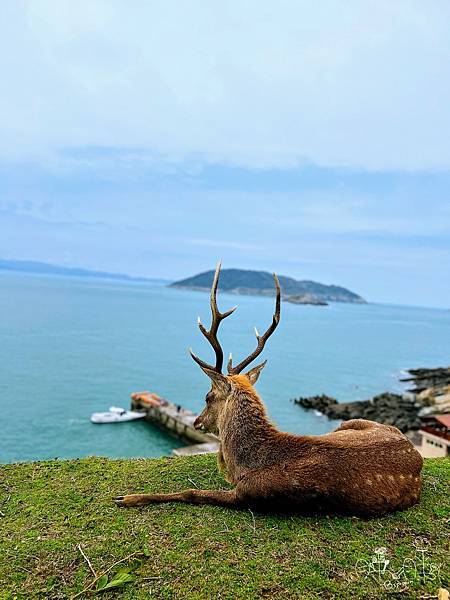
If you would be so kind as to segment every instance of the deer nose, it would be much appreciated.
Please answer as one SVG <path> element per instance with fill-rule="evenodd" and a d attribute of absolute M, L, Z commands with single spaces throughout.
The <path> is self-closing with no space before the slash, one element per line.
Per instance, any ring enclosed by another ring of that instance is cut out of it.
<path fill-rule="evenodd" d="M 200 416 L 198 416 L 195 421 L 193 425 L 195 429 L 199 430 L 203 429 L 203 424 Z"/>

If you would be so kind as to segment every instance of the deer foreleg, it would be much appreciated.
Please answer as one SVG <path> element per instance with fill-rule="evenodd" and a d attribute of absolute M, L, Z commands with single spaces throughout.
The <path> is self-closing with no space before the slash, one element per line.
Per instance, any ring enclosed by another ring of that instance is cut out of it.
<path fill-rule="evenodd" d="M 180 502 L 196 504 L 209 504 L 225 506 L 235 505 L 238 503 L 235 490 L 208 490 L 188 489 L 181 492 L 162 494 L 138 494 L 119 496 L 113 499 L 118 506 L 125 507 L 142 506 L 153 503 L 176 502 Z"/>

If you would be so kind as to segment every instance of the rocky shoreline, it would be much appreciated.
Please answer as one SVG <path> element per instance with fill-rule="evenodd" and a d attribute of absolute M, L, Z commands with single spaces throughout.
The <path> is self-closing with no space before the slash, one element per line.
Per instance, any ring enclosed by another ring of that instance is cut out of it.
<path fill-rule="evenodd" d="M 419 413 L 422 406 L 410 398 L 389 392 L 385 392 L 369 400 L 340 403 L 334 398 L 324 395 L 309 397 L 300 397 L 292 401 L 306 409 L 314 409 L 331 419 L 344 420 L 356 419 L 360 418 L 377 421 L 389 425 L 393 425 L 404 432 L 420 428 L 420 420 Z"/>
<path fill-rule="evenodd" d="M 335 398 L 325 395 L 320 395 L 293 399 L 294 403 L 306 409 L 312 409 L 318 411 L 331 419 L 345 420 L 361 418 L 395 426 L 403 432 L 418 430 L 421 426 L 421 418 L 434 414 L 443 414 L 450 413 L 450 367 L 435 369 L 412 369 L 408 371 L 411 376 L 401 381 L 413 382 L 413 386 L 407 394 L 397 394 L 389 392 L 385 392 L 367 400 L 340 403 Z"/>
<path fill-rule="evenodd" d="M 322 306 L 328 306 L 328 302 L 317 298 L 315 296 L 308 294 L 301 295 L 291 295 L 283 296 L 283 300 L 293 304 L 309 305 Z"/>

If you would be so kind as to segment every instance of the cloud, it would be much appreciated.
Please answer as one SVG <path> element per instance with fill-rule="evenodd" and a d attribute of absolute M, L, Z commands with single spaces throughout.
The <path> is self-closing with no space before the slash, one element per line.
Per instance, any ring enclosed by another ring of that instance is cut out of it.
<path fill-rule="evenodd" d="M 85 152 L 69 155 L 69 166 L 36 169 L 25 163 L 14 167 L 0 169 L 0 209 L 53 222 L 66 222 L 120 226 L 136 232 L 182 232 L 182 243 L 194 246 L 231 248 L 259 252 L 264 246 L 264 232 L 269 231 L 271 238 L 283 241 L 329 237 L 394 238 L 398 241 L 412 237 L 441 239 L 450 237 L 450 173 L 372 173 L 338 169 L 312 168 L 264 171 L 216 166 L 201 166 L 195 163 L 164 163 L 144 154 L 141 162 L 132 160 L 129 164 L 121 149 L 89 149 Z M 96 170 L 93 164 L 98 159 L 102 167 Z"/>
<path fill-rule="evenodd" d="M 204 239 L 199 238 L 193 239 L 189 239 L 182 240 L 186 243 L 195 246 L 201 246 L 209 248 L 220 249 L 229 249 L 245 251 L 259 251 L 263 249 L 262 245 L 244 243 L 237 241 L 222 240 Z"/>
<path fill-rule="evenodd" d="M 221 255 L 226 266 L 274 270 L 294 276 L 344 284 L 370 299 L 443 305 L 449 296 L 450 230 L 450 35 L 450 6 L 448 2 L 406 0 L 373 2 L 326 0 L 316 4 L 305 0 L 204 2 L 200 0 L 153 2 L 134 0 L 132 8 L 121 0 L 20 0 L 1 4 L 0 61 L 3 82 L 0 106 L 0 255 L 97 269 L 176 278 L 211 268 Z"/>
<path fill-rule="evenodd" d="M 370 2 L 326 0 L 317 4 L 299 0 L 228 2 L 146 2 L 137 0 L 131 8 L 120 0 L 25 0 L 3 4 L 0 31 L 0 65 L 2 72 L 0 155 L 5 160 L 23 159 L 50 160 L 60 149 L 99 146 L 139 148 L 173 161 L 196 157 L 204 162 L 256 167 L 295 167 L 310 162 L 327 166 L 343 165 L 372 169 L 425 169 L 450 168 L 450 61 L 450 4 L 436 0 L 426 3 L 407 0 Z"/>

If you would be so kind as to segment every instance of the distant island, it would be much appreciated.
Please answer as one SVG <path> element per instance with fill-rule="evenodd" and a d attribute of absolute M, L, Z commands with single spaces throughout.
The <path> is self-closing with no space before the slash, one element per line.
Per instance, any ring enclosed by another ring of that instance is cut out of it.
<path fill-rule="evenodd" d="M 63 276 L 90 278 L 97 278 L 137 282 L 157 283 L 163 285 L 168 283 L 168 280 L 147 278 L 139 277 L 135 277 L 119 273 L 112 273 L 100 271 L 96 271 L 80 268 L 65 267 L 43 262 L 0 259 L 0 272 L 5 271 Z"/>
<path fill-rule="evenodd" d="M 297 304 L 304 304 L 325 305 L 329 302 L 367 303 L 361 296 L 343 287 L 334 285 L 327 285 L 308 280 L 298 280 L 280 274 L 279 279 L 281 288 L 285 300 Z M 275 295 L 273 277 L 270 272 L 236 269 L 222 269 L 219 287 L 223 291 L 236 294 L 255 295 Z M 209 291 L 213 280 L 214 271 L 212 270 L 170 284 L 170 287 L 203 291 Z"/>
<path fill-rule="evenodd" d="M 74 267 L 69 267 L 36 261 L 28 261 L 4 259 L 0 259 L 0 271 L 58 276 L 105 279 L 123 281 L 149 283 L 163 285 L 176 288 L 203 291 L 209 291 L 213 280 L 214 270 L 209 271 L 172 283 L 165 279 L 136 277 L 121 273 L 114 273 Z M 307 280 L 297 280 L 293 278 L 281 275 L 279 278 L 284 300 L 294 304 L 308 304 L 322 306 L 326 306 L 328 302 L 367 303 L 362 297 L 344 287 L 333 285 L 327 285 Z M 273 276 L 270 272 L 238 269 L 222 269 L 219 289 L 234 294 L 273 296 L 274 292 Z"/>

